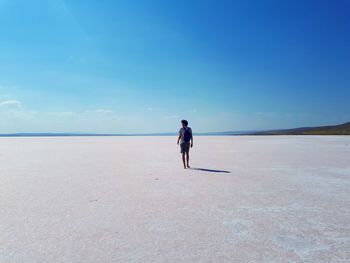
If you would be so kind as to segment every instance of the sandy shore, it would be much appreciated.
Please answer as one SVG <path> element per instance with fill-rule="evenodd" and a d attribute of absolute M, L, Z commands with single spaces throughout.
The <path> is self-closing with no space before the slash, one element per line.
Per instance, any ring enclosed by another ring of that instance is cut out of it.
<path fill-rule="evenodd" d="M 62 137 L 30 138 L 0 138 L 0 262 L 229 262 L 350 262 L 350 137 L 290 136 L 270 137 L 196 137 L 191 157 L 192 170 L 184 170 L 181 164 L 179 150 L 175 137 Z"/>

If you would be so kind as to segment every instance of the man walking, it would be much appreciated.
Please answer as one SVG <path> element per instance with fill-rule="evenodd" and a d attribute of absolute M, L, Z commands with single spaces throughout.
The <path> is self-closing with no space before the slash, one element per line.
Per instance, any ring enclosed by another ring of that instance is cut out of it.
<path fill-rule="evenodd" d="M 181 121 L 182 127 L 179 131 L 179 135 L 178 137 L 177 144 L 178 146 L 180 141 L 180 146 L 182 157 L 184 167 L 185 168 L 183 169 L 190 168 L 189 163 L 189 149 L 193 147 L 193 139 L 192 130 L 189 126 L 188 128 L 188 122 L 187 120 L 183 120 Z M 185 154 L 186 156 L 186 161 L 185 158 Z M 187 163 L 187 167 L 186 165 Z"/>

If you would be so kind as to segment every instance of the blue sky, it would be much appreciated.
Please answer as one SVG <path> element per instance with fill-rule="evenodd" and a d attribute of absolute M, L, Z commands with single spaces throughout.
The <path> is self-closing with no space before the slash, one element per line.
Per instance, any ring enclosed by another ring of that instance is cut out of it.
<path fill-rule="evenodd" d="M 193 0 L 165 1 L 126 1 L 48 0 L 36 1 L 0 0 L 0 133 L 17 132 L 161 132 L 177 131 L 181 118 L 187 118 L 194 132 L 283 128 L 340 123 L 350 121 L 350 1 L 297 0 L 197 1 Z"/>

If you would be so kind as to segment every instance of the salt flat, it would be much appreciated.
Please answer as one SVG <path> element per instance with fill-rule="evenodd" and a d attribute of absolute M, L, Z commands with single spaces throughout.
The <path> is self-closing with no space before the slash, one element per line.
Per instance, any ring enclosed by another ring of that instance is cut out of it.
<path fill-rule="evenodd" d="M 195 137 L 195 145 L 191 152 L 191 163 L 194 170 L 183 170 L 175 137 L 58 137 L 0 138 L 0 262 L 219 262 L 350 262 L 350 136 L 310 136 L 238 137 Z"/>

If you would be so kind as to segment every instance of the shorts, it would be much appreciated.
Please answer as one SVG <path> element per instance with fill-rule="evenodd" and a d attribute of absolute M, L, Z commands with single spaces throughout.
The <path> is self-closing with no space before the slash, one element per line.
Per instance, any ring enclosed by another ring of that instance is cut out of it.
<path fill-rule="evenodd" d="M 190 146 L 190 142 L 184 142 L 180 144 L 181 153 L 188 153 L 189 151 Z"/>

